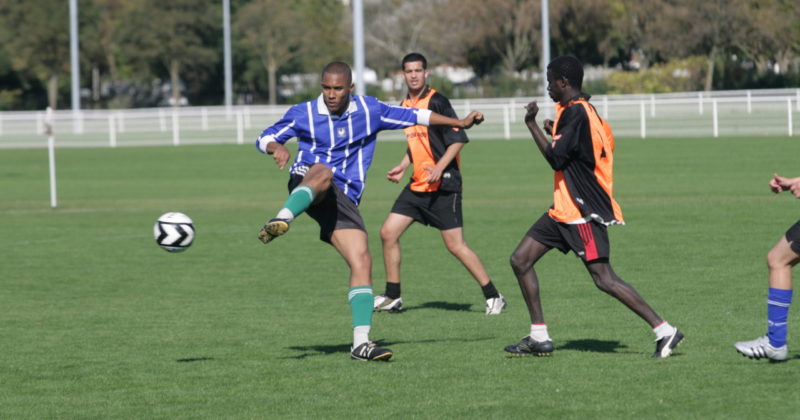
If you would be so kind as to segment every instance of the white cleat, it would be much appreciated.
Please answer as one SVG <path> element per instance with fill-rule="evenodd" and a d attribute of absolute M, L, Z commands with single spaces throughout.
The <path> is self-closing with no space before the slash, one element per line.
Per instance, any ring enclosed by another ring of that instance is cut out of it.
<path fill-rule="evenodd" d="M 396 299 L 392 299 L 385 295 L 378 295 L 374 297 L 374 304 L 373 309 L 377 312 L 381 311 L 397 313 L 403 310 L 403 301 L 401 297 Z"/>
<path fill-rule="evenodd" d="M 785 344 L 780 347 L 774 347 L 769 343 L 769 339 L 766 335 L 751 341 L 736 342 L 734 346 L 738 352 L 747 357 L 753 359 L 758 359 L 767 358 L 773 361 L 779 362 L 786 361 L 788 357 L 788 348 Z"/>
<path fill-rule="evenodd" d="M 504 309 L 507 305 L 507 304 L 502 294 L 501 294 L 496 298 L 490 298 L 486 300 L 486 308 L 485 315 L 496 315 L 501 314 Z"/>

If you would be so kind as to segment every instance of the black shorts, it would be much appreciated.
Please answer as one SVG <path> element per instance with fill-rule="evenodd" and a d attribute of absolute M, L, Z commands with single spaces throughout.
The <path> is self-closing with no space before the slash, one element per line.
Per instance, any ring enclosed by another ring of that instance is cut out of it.
<path fill-rule="evenodd" d="M 325 195 L 321 202 L 311 205 L 305 212 L 317 222 L 320 227 L 320 239 L 325 242 L 331 243 L 331 237 L 334 230 L 341 229 L 358 229 L 366 232 L 366 228 L 357 206 L 352 200 L 345 195 L 341 189 L 335 183 L 331 182 L 331 186 L 325 193 Z M 302 182 L 303 176 L 295 174 L 291 174 L 289 179 L 288 188 L 290 192 Z"/>
<path fill-rule="evenodd" d="M 392 207 L 391 212 L 407 216 L 423 224 L 435 227 L 440 230 L 445 230 L 462 227 L 463 225 L 461 192 L 447 192 L 443 191 L 425 192 L 413 192 L 406 184 Z"/>
<path fill-rule="evenodd" d="M 800 255 L 800 220 L 787 230 L 785 236 L 790 245 L 791 249 L 796 253 Z"/>
<path fill-rule="evenodd" d="M 558 249 L 565 254 L 571 250 L 579 257 L 586 262 L 609 260 L 610 256 L 610 245 L 606 226 L 600 223 L 592 222 L 577 224 L 569 224 L 557 222 L 546 213 L 535 222 L 525 235 L 547 246 Z"/>

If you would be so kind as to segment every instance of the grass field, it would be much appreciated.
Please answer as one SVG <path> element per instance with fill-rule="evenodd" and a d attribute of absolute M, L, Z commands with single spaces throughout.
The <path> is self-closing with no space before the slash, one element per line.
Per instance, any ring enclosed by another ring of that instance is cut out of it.
<path fill-rule="evenodd" d="M 796 307 L 790 318 L 790 361 L 779 365 L 745 359 L 733 351 L 732 342 L 756 337 L 765 331 L 766 252 L 798 217 L 798 199 L 770 194 L 766 184 L 773 171 L 798 177 L 799 138 L 618 139 L 615 193 L 629 225 L 611 228 L 614 269 L 643 295 L 660 314 L 687 333 L 687 340 L 670 359 L 652 360 L 653 336 L 646 324 L 613 299 L 596 290 L 576 257 L 552 251 L 538 265 L 546 318 L 557 349 L 551 358 L 508 358 L 502 349 L 528 333 L 528 317 L 507 258 L 529 226 L 549 206 L 552 173 L 530 141 L 474 141 L 463 151 L 465 234 L 511 306 L 503 316 L 485 317 L 480 289 L 442 245 L 438 232 L 414 225 L 404 237 L 403 294 L 408 310 L 400 314 L 375 314 L 372 338 L 396 351 L 390 363 L 361 363 L 349 360 L 350 313 L 346 303 L 347 269 L 335 251 L 317 240 L 317 227 L 306 215 L 297 220 L 289 234 L 264 247 L 256 238 L 257 231 L 285 200 L 286 174 L 250 145 L 58 150 L 59 209 L 49 209 L 47 155 L 45 150 L 2 150 L 0 162 L 0 418 L 533 418 L 796 418 L 800 412 L 800 317 Z M 401 187 L 383 180 L 383 174 L 402 157 L 404 143 L 390 142 L 379 145 L 361 209 L 369 230 L 376 293 L 384 289 L 378 229 Z M 166 211 L 183 211 L 194 219 L 198 235 L 193 247 L 183 254 L 167 254 L 152 239 L 152 223 Z"/>

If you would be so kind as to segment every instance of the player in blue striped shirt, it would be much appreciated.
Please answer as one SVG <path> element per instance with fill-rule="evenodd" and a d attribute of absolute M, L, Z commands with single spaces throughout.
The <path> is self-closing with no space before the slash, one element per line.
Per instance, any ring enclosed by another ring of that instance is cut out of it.
<path fill-rule="evenodd" d="M 474 111 L 462 120 L 447 117 L 427 110 L 389 106 L 372 97 L 352 95 L 352 74 L 349 66 L 341 62 L 332 62 L 323 69 L 321 82 L 322 94 L 316 99 L 293 106 L 278 122 L 264 130 L 255 143 L 260 152 L 272 155 L 279 168 L 283 169 L 291 156 L 284 144 L 295 136 L 298 140 L 298 154 L 290 168 L 289 197 L 275 218 L 269 220 L 259 233 L 259 239 L 265 244 L 287 232 L 292 221 L 304 211 L 320 225 L 320 239 L 334 246 L 350 267 L 349 291 L 348 298 L 353 320 L 353 339 L 351 358 L 364 361 L 387 360 L 394 354 L 390 349 L 379 347 L 369 339 L 373 308 L 371 269 L 371 257 L 368 249 L 366 229 L 357 207 L 362 196 L 367 171 L 372 161 L 377 133 L 382 130 L 399 129 L 415 125 L 441 125 L 464 128 L 483 122 L 483 114 Z"/>

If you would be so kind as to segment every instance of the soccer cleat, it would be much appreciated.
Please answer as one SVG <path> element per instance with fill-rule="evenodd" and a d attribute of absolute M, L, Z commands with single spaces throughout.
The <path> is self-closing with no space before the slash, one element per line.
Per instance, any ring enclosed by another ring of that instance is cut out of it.
<path fill-rule="evenodd" d="M 269 220 L 259 232 L 258 237 L 265 245 L 277 237 L 282 235 L 286 233 L 289 229 L 289 224 L 287 220 L 278 218 L 274 218 Z"/>
<path fill-rule="evenodd" d="M 788 357 L 788 348 L 785 344 L 777 348 L 772 346 L 769 341 L 769 339 L 766 335 L 751 341 L 736 342 L 734 346 L 738 352 L 747 357 L 753 359 L 767 358 L 773 361 L 779 362 L 786 361 Z"/>
<path fill-rule="evenodd" d="M 543 341 L 537 341 L 529 336 L 525 336 L 518 344 L 506 346 L 505 351 L 513 355 L 520 356 L 532 355 L 537 356 L 550 356 L 554 350 L 554 346 L 551 340 Z"/>
<path fill-rule="evenodd" d="M 401 297 L 399 297 L 396 299 L 392 299 L 385 295 L 378 295 L 374 297 L 374 312 L 383 311 L 395 313 L 399 312 L 403 310 L 403 301 Z"/>
<path fill-rule="evenodd" d="M 486 300 L 486 306 L 485 315 L 494 315 L 501 314 L 503 310 L 507 305 L 507 304 L 503 296 L 501 294 L 496 298 L 490 298 Z"/>
<path fill-rule="evenodd" d="M 656 349 L 652 357 L 657 358 L 664 358 L 669 357 L 672 353 L 673 349 L 683 342 L 684 336 L 682 332 L 675 328 L 673 333 L 656 340 Z"/>
<path fill-rule="evenodd" d="M 365 342 L 358 346 L 351 349 L 351 358 L 356 360 L 365 361 L 387 361 L 392 357 L 393 353 L 390 349 L 378 347 L 374 342 Z"/>

